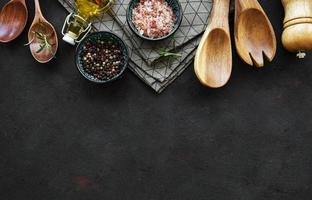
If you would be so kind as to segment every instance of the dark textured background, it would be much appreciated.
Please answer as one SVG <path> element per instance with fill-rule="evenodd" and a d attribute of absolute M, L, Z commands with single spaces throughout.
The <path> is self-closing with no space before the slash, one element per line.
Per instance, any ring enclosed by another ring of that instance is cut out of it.
<path fill-rule="evenodd" d="M 263 5 L 275 28 L 278 41 L 278 50 L 275 60 L 262 69 L 256 70 L 242 63 L 234 53 L 233 72 L 232 77 L 228 85 L 222 89 L 214 90 L 202 87 L 195 78 L 192 66 L 171 86 L 162 95 L 157 95 L 127 70 L 123 79 L 110 85 L 102 86 L 91 84 L 82 78 L 75 67 L 73 59 L 74 48 L 60 41 L 57 58 L 47 65 L 40 65 L 33 60 L 27 47 L 22 47 L 26 40 L 26 31 L 13 43 L 0 45 L 0 200 L 98 200 L 265 200 L 312 200 L 312 112 L 312 53 L 302 62 L 281 48 L 280 38 L 282 26 L 283 10 L 280 1 L 275 1 L 264 1 Z M 57 1 L 47 1 L 41 0 L 43 14 L 55 25 L 59 33 L 64 19 L 67 13 Z M 30 22 L 33 18 L 33 2 L 28 0 L 30 11 Z M 1 6 L 6 2 L 1 0 Z"/>

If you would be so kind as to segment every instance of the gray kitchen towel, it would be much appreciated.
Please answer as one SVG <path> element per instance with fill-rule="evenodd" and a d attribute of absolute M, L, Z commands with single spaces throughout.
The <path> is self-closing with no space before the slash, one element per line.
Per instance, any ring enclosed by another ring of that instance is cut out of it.
<path fill-rule="evenodd" d="M 160 58 L 159 50 L 162 49 L 171 50 L 184 44 L 195 37 L 202 34 L 206 27 L 206 25 L 212 5 L 211 0 L 180 0 L 183 16 L 181 24 L 174 36 L 162 41 L 152 42 L 142 39 L 136 36 L 131 30 L 127 24 L 126 17 L 126 11 L 129 4 L 132 0 L 116 0 L 115 5 L 113 8 L 113 11 L 122 28 L 129 37 L 133 39 L 133 46 L 142 56 L 142 57 L 147 64 L 150 65 L 156 60 Z"/>
<path fill-rule="evenodd" d="M 159 58 L 154 58 L 153 62 L 149 64 L 146 60 L 138 50 L 134 43 L 132 39 L 131 32 L 127 28 L 125 23 L 121 19 L 121 17 L 117 17 L 117 15 L 111 16 L 113 15 L 103 14 L 93 21 L 93 27 L 95 31 L 109 31 L 113 32 L 119 36 L 124 40 L 128 47 L 130 55 L 131 62 L 129 64 L 130 69 L 146 83 L 151 87 L 157 92 L 160 92 L 177 78 L 190 63 L 192 59 L 200 38 L 199 35 L 190 34 L 192 37 L 185 38 L 185 43 L 180 43 L 176 47 L 176 51 L 181 54 L 181 57 L 175 57 L 167 59 Z M 74 0 L 59 0 L 66 9 L 71 12 L 75 9 Z M 156 53 L 155 47 L 151 46 L 151 49 Z M 208 3 L 211 9 L 211 4 L 209 1 Z M 205 23 L 204 27 L 207 25 Z M 117 6 L 113 7 L 116 8 Z"/>
<path fill-rule="evenodd" d="M 156 80 L 152 77 L 145 73 L 141 68 L 137 67 L 135 63 L 132 61 L 130 61 L 129 66 L 130 64 L 130 69 L 147 84 L 159 93 L 161 92 L 177 78 L 184 70 L 184 69 L 192 63 L 195 53 L 195 49 L 190 53 L 185 60 L 183 60 L 177 68 L 176 67 L 174 73 L 171 73 L 169 77 L 168 77 L 166 81 L 160 82 Z M 197 41 L 193 41 L 196 43 L 200 42 L 198 38 Z"/>

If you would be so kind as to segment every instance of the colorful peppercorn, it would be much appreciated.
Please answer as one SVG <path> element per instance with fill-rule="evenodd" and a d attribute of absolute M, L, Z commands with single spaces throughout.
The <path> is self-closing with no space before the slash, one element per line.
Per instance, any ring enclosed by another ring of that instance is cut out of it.
<path fill-rule="evenodd" d="M 123 62 L 122 52 L 120 50 L 112 41 L 105 41 L 98 40 L 94 41 L 87 41 L 84 46 L 83 49 L 82 65 L 85 71 L 86 72 L 91 75 L 95 78 L 101 80 L 108 80 L 113 78 L 120 73 Z"/>

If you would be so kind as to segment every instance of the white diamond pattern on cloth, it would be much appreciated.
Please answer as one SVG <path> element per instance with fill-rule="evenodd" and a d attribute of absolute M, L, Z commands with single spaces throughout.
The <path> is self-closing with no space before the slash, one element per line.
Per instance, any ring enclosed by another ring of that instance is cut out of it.
<path fill-rule="evenodd" d="M 173 36 L 165 40 L 156 42 L 151 42 L 140 38 L 135 35 L 130 29 L 127 24 L 126 19 L 126 11 L 129 4 L 130 0 L 117 0 L 113 9 L 113 10 L 116 15 L 116 17 L 125 31 L 127 35 L 133 38 L 133 45 L 140 53 L 145 60 L 149 66 L 150 65 L 161 56 L 159 54 L 159 49 L 173 50 L 174 48 L 184 44 L 195 37 L 203 33 L 207 24 L 212 4 L 211 5 L 211 0 L 180 0 L 181 8 L 182 6 L 183 16 L 181 24 L 179 28 Z"/>

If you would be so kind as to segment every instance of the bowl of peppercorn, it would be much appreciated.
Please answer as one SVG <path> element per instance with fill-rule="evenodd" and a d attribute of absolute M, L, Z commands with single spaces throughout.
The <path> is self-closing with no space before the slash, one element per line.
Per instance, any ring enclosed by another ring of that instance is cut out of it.
<path fill-rule="evenodd" d="M 122 74 L 126 68 L 128 63 L 128 53 L 127 48 L 124 42 L 116 35 L 110 32 L 95 32 L 90 34 L 80 42 L 78 46 L 77 46 L 75 58 L 77 68 L 82 75 L 84 77 L 88 80 L 95 83 L 105 83 L 110 82 L 119 78 Z"/>

